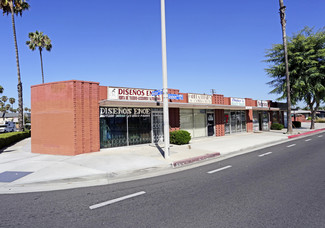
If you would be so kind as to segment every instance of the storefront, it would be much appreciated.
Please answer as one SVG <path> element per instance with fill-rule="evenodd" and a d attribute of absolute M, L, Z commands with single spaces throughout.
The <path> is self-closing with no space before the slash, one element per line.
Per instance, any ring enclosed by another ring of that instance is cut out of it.
<path fill-rule="evenodd" d="M 91 82 L 72 80 L 71 81 L 55 82 L 32 86 L 32 94 L 31 98 L 33 123 L 32 146 L 32 152 L 37 153 L 68 155 L 73 155 L 98 151 L 102 148 L 108 148 L 128 146 L 142 144 L 160 143 L 164 142 L 162 96 L 157 94 L 154 89 L 127 88 L 123 87 L 101 86 L 96 82 Z M 269 129 L 271 121 L 283 121 L 281 109 L 275 106 L 269 106 L 269 101 L 257 101 L 250 98 L 237 98 L 225 97 L 220 94 L 208 94 L 181 93 L 176 89 L 168 89 L 168 94 L 174 95 L 169 97 L 169 124 L 170 132 L 181 129 L 189 131 L 192 138 L 212 136 L 223 136 L 227 134 L 249 132 Z M 66 129 L 62 133 L 61 129 Z M 44 129 L 45 124 L 48 128 Z"/>
<path fill-rule="evenodd" d="M 206 109 L 180 109 L 180 129 L 188 131 L 191 135 L 192 138 L 211 136 L 215 135 L 215 127 L 214 110 Z M 188 103 L 195 105 L 212 105 L 212 96 L 204 94 L 194 94 L 188 93 Z"/>
<path fill-rule="evenodd" d="M 114 108 L 108 107 L 100 107 L 100 144 L 101 148 L 106 148 L 124 146 L 134 145 L 148 143 L 152 142 L 152 119 L 151 112 L 152 112 L 150 108 L 128 108 L 118 107 Z"/>

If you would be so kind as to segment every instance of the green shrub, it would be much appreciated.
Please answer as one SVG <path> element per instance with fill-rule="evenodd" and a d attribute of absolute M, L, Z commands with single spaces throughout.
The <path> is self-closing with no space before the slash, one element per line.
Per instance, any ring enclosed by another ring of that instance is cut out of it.
<path fill-rule="evenodd" d="M 282 130 L 284 127 L 282 124 L 276 123 L 272 123 L 271 128 L 273 130 Z"/>
<path fill-rule="evenodd" d="M 0 134 L 0 149 L 4 148 L 5 147 L 10 146 L 12 144 L 22 140 L 23 139 L 30 137 L 31 135 L 30 131 L 26 131 L 22 132 L 16 132 L 6 133 Z"/>
<path fill-rule="evenodd" d="M 299 121 L 292 121 L 292 124 L 293 128 L 300 128 L 301 126 L 301 122 Z"/>
<path fill-rule="evenodd" d="M 315 123 L 325 123 L 325 119 L 319 119 L 315 121 L 317 122 Z"/>
<path fill-rule="evenodd" d="M 179 130 L 171 132 L 170 133 L 170 143 L 173 144 L 179 145 L 188 144 L 191 139 L 191 137 L 190 133 L 184 130 Z"/>

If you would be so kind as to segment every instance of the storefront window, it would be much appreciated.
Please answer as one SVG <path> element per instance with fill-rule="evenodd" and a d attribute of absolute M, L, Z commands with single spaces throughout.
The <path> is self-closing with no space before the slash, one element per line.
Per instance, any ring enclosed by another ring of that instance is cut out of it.
<path fill-rule="evenodd" d="M 152 142 L 151 141 L 151 118 L 149 117 L 128 117 L 128 121 L 129 141 L 129 145 L 143 144 Z"/>
<path fill-rule="evenodd" d="M 230 132 L 232 133 L 241 132 L 245 132 L 246 130 L 246 112 L 244 111 L 231 111 L 230 114 Z M 227 133 L 227 128 L 229 128 L 229 123 L 226 122 L 226 118 L 228 114 L 229 113 L 225 113 L 225 130 Z"/>
<path fill-rule="evenodd" d="M 247 112 L 243 111 L 241 113 L 242 118 L 241 116 L 242 124 L 242 131 L 246 131 L 246 113 Z"/>
<path fill-rule="evenodd" d="M 152 141 L 151 134 L 151 109 L 147 108 L 116 108 L 100 107 L 100 144 L 101 148 L 107 148 L 149 143 Z"/>
<path fill-rule="evenodd" d="M 100 118 L 100 138 L 101 148 L 108 148 L 113 147 L 126 146 L 127 144 L 127 131 L 126 116 L 118 116 L 114 117 Z"/>
<path fill-rule="evenodd" d="M 202 137 L 207 136 L 207 121 L 206 110 L 202 109 L 201 110 L 197 109 L 181 109 L 180 112 L 180 125 L 182 130 L 186 130 L 190 133 L 192 137 Z"/>

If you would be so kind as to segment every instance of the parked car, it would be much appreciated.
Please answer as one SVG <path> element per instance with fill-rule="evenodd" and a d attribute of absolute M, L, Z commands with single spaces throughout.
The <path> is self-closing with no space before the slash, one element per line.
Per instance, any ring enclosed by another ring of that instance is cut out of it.
<path fill-rule="evenodd" d="M 5 124 L 1 124 L 0 127 L 0 133 L 12 132 L 16 131 L 16 127 L 15 123 L 10 121 L 6 121 Z"/>

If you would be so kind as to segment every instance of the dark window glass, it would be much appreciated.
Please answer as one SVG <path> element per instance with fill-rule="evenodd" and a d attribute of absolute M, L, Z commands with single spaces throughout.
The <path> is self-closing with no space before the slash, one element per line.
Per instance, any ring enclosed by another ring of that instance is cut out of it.
<path fill-rule="evenodd" d="M 151 120 L 150 116 L 148 117 L 130 117 L 128 118 L 129 136 L 129 145 L 143 144 L 147 143 L 151 143 Z"/>
<path fill-rule="evenodd" d="M 127 144 L 127 130 L 126 117 L 124 116 L 117 116 L 113 117 L 108 117 L 100 118 L 100 140 L 101 148 L 108 148 L 113 147 L 126 146 Z"/>

